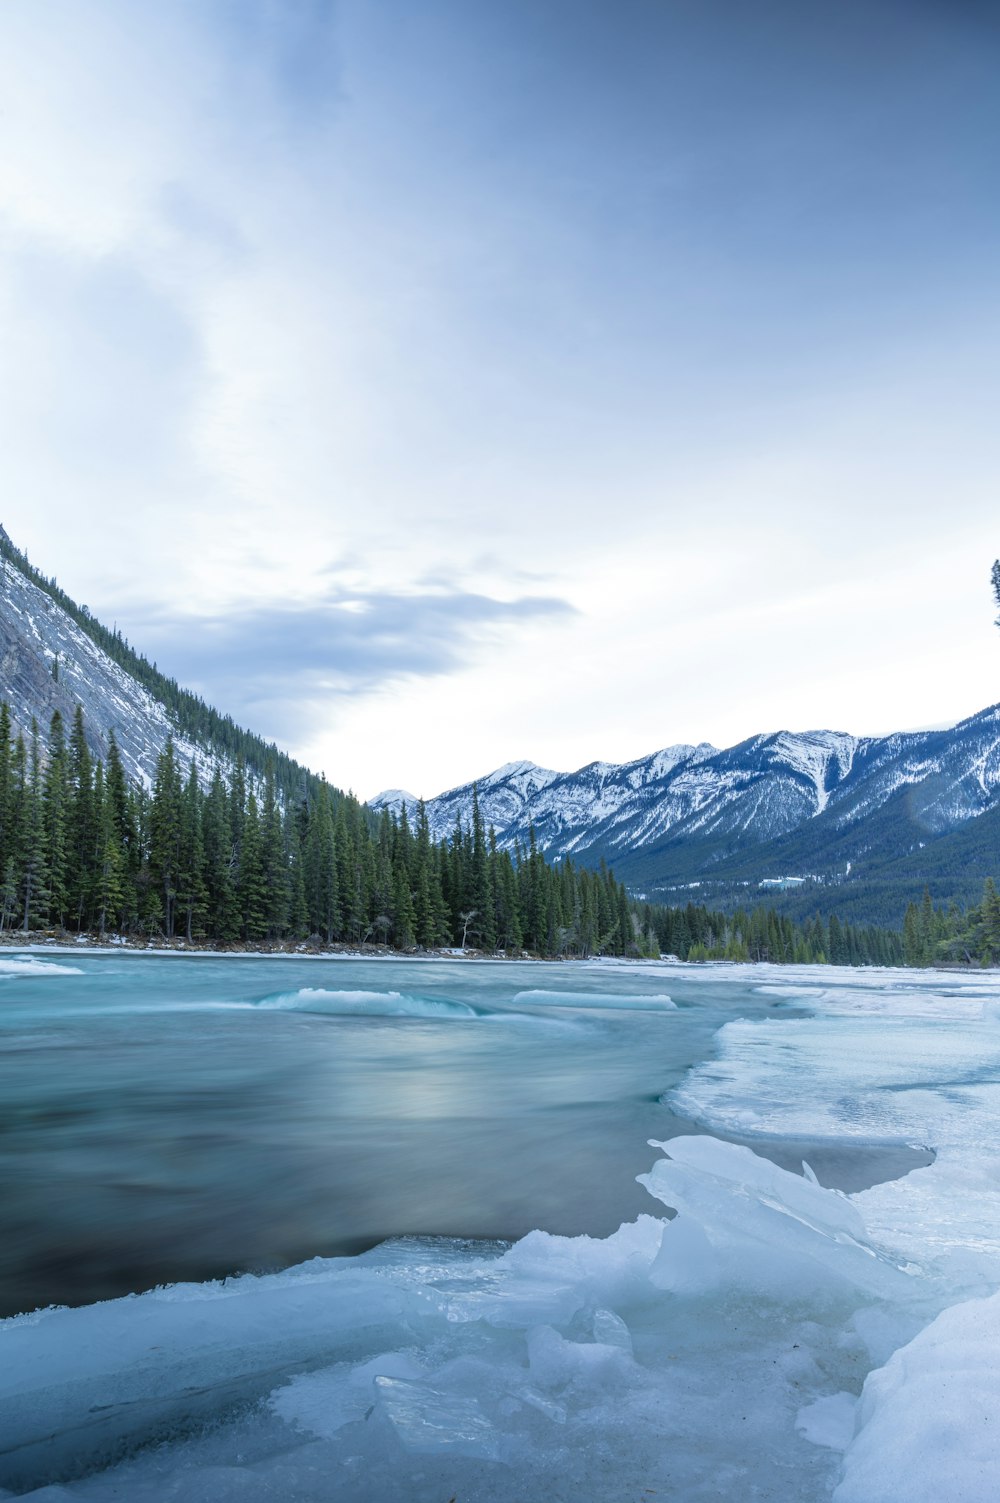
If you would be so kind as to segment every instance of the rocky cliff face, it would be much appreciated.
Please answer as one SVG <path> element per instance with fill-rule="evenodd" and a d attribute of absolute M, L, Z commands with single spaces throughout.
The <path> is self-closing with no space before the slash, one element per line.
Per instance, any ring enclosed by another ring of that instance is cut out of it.
<path fill-rule="evenodd" d="M 82 705 L 90 750 L 102 760 L 106 757 L 109 733 L 114 730 L 127 774 L 149 786 L 158 757 L 173 727 L 165 707 L 98 646 L 56 602 L 7 560 L 0 558 L 0 697 L 8 702 L 16 728 L 28 736 L 36 719 L 44 740 L 53 711 L 59 708 L 69 729 L 77 703 Z M 174 734 L 180 760 L 187 766 L 196 752 L 195 746 Z"/>

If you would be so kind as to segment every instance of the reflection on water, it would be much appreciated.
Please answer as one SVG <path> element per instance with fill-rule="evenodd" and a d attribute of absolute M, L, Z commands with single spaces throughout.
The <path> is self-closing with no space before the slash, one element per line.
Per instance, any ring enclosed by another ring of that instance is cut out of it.
<path fill-rule="evenodd" d="M 0 960 L 0 1281 L 3 1314 L 53 1302 L 83 1303 L 170 1281 L 282 1266 L 313 1255 L 356 1252 L 388 1236 L 408 1233 L 513 1238 L 540 1224 L 552 1232 L 605 1234 L 653 1205 L 633 1177 L 649 1167 L 647 1140 L 671 1135 L 671 1115 L 657 1100 L 707 1050 L 716 1027 L 733 1015 L 734 987 L 725 1005 L 699 986 L 696 1007 L 656 1005 L 667 988 L 683 1004 L 683 983 L 661 969 L 579 968 L 502 964 L 72 955 L 77 972 L 37 972 Z M 589 994 L 588 1006 L 545 1005 L 544 990 Z M 739 1012 L 752 1017 L 774 1004 L 741 988 Z"/>

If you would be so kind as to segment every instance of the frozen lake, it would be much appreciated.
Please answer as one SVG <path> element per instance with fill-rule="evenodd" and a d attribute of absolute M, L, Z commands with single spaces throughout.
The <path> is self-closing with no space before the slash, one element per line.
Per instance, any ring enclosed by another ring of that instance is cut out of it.
<path fill-rule="evenodd" d="M 668 1497 L 684 1499 L 978 1500 L 976 1410 L 998 1387 L 989 1358 L 931 1449 L 944 1473 L 921 1460 L 913 1415 L 951 1415 L 941 1387 L 952 1349 L 960 1373 L 1000 1313 L 962 1303 L 1000 1288 L 1000 985 L 991 977 L 819 969 L 101 956 L 0 956 L 2 1280 L 8 1312 L 54 1301 L 81 1307 L 13 1318 L 0 1327 L 0 1485 L 39 1499 L 449 1499 Z M 111 1303 L 90 1303 L 161 1283 L 175 1286 Z M 984 1453 L 981 1488 L 992 1487 L 994 1456 Z"/>

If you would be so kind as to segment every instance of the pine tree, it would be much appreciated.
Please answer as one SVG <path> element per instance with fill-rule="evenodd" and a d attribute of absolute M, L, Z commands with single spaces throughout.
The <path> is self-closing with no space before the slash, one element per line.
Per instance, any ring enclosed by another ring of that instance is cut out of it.
<path fill-rule="evenodd" d="M 216 767 L 208 792 L 203 801 L 202 829 L 207 897 L 206 928 L 214 938 L 224 944 L 238 939 L 240 931 L 234 887 L 235 852 L 229 796 L 220 772 Z"/>
<path fill-rule="evenodd" d="M 243 937 L 248 940 L 260 940 L 267 932 L 267 892 L 264 872 L 262 831 L 256 798 L 252 790 L 248 796 L 247 807 L 243 824 L 243 834 L 237 888 L 238 903 L 242 926 Z"/>
<path fill-rule="evenodd" d="M 30 760 L 26 768 L 22 753 L 21 766 L 24 785 L 21 800 L 21 818 L 18 845 L 22 855 L 22 876 L 20 897 L 23 903 L 23 928 L 25 932 L 40 926 L 48 911 L 47 870 L 47 833 L 43 800 L 40 744 L 37 722 L 32 719 Z"/>
<path fill-rule="evenodd" d="M 69 745 L 68 769 L 69 787 L 69 805 L 67 813 L 68 905 L 74 914 L 77 929 L 81 930 L 88 925 L 96 878 L 98 835 L 93 786 L 94 774 L 85 735 L 82 707 L 77 703 Z"/>
<path fill-rule="evenodd" d="M 176 907 L 181 861 L 181 786 L 172 737 L 168 736 L 164 749 L 158 759 L 150 815 L 150 849 L 149 853 L 150 885 L 148 900 L 148 917 L 150 922 L 161 921 L 166 938 L 173 939 L 175 930 Z"/>
<path fill-rule="evenodd" d="M 99 937 L 103 939 L 109 925 L 116 929 L 120 927 L 126 906 L 127 879 L 125 854 L 122 844 L 115 812 L 114 802 L 109 792 L 105 792 L 99 803 L 98 861 L 95 899 Z"/>
<path fill-rule="evenodd" d="M 289 868 L 281 817 L 278 806 L 273 767 L 270 763 L 266 773 L 261 825 L 263 874 L 266 893 L 265 912 L 266 930 L 269 937 L 280 938 L 287 930 L 289 919 Z"/>
<path fill-rule="evenodd" d="M 196 936 L 204 933 L 203 920 L 206 912 L 208 895 L 205 877 L 205 856 L 202 823 L 202 801 L 196 762 L 192 763 L 179 810 L 177 889 L 177 907 L 183 919 L 186 939 L 190 944 Z"/>
<path fill-rule="evenodd" d="M 67 808 L 69 800 L 69 785 L 66 744 L 61 713 L 56 709 L 51 716 L 48 750 L 43 779 L 43 811 L 48 879 L 48 903 L 46 916 L 49 924 L 64 928 L 69 895 L 69 863 L 67 845 Z"/>
<path fill-rule="evenodd" d="M 394 938 L 397 947 L 404 950 L 412 949 L 415 944 L 415 914 L 405 860 L 401 853 L 392 867 L 392 919 Z"/>
<path fill-rule="evenodd" d="M 979 946 L 979 953 L 982 963 L 986 965 L 995 965 L 1000 963 L 1000 899 L 993 878 L 986 878 L 981 908 L 981 934 Z"/>
<path fill-rule="evenodd" d="M 289 809 L 285 822 L 285 846 L 288 853 L 289 871 L 288 880 L 289 902 L 289 927 L 292 937 L 299 940 L 305 939 L 309 932 L 309 914 L 305 881 L 305 869 L 298 823 L 293 811 Z"/>
<path fill-rule="evenodd" d="M 329 788 L 324 779 L 320 785 L 311 809 L 302 855 L 304 888 L 310 933 L 321 935 L 328 945 L 342 933 L 341 884 L 346 877 L 337 860 L 342 842 L 347 843 L 346 828 L 336 835 Z"/>
<path fill-rule="evenodd" d="M 8 705 L 4 702 L 0 706 L 0 872 L 5 871 L 9 862 L 13 864 L 15 853 L 13 763 L 13 748 L 11 738 L 11 718 Z"/>

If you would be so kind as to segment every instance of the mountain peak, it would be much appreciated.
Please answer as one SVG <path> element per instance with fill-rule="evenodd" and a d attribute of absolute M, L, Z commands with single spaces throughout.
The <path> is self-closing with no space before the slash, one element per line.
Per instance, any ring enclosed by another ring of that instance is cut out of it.
<path fill-rule="evenodd" d="M 526 845 L 531 830 L 549 858 L 568 856 L 592 866 L 604 858 L 622 877 L 664 897 L 691 881 L 740 881 L 753 887 L 756 874 L 771 875 L 769 851 L 781 872 L 799 870 L 840 882 L 849 861 L 853 880 L 875 859 L 897 859 L 1000 803 L 1000 708 L 993 706 L 947 731 L 910 732 L 875 738 L 819 728 L 758 734 L 730 748 L 681 743 L 621 765 L 597 760 L 571 773 L 554 773 L 527 761 L 510 762 L 477 781 L 481 816 L 495 829 L 500 846 Z M 427 805 L 432 831 L 441 838 L 472 819 L 472 782 L 439 795 Z"/>

